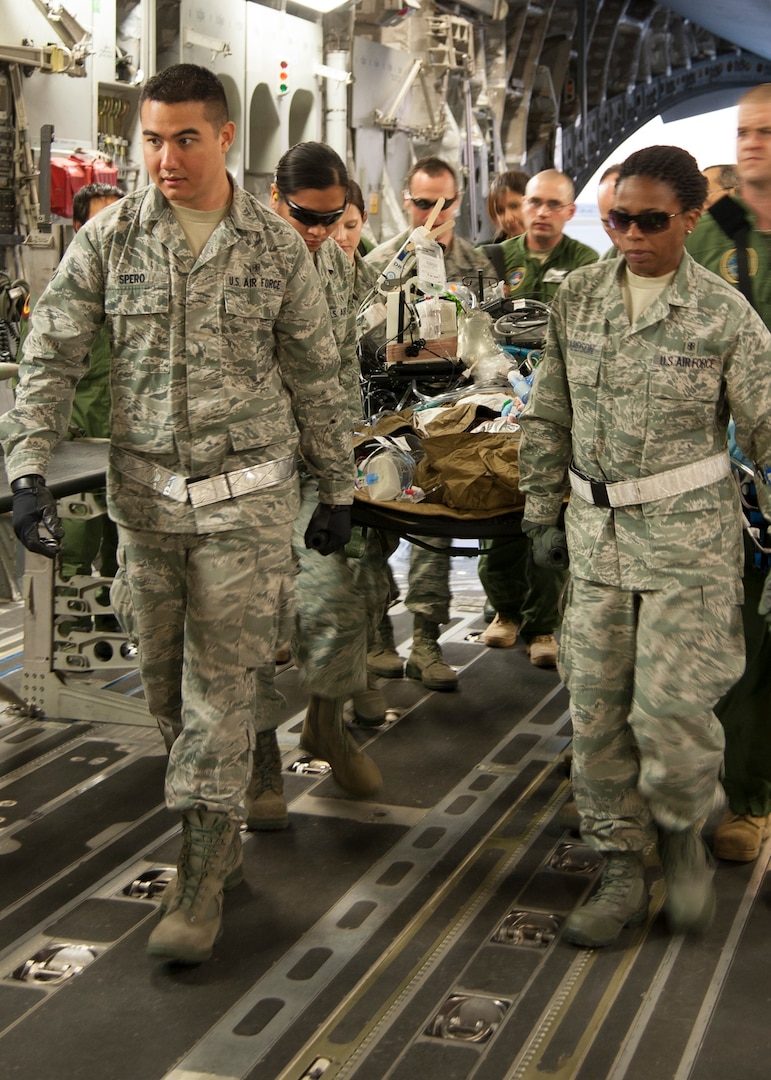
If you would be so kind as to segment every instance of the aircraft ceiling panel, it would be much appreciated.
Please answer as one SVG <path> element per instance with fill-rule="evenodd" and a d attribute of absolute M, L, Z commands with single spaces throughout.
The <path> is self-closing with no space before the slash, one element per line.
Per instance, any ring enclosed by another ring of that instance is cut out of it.
<path fill-rule="evenodd" d="M 738 5 L 735 0 L 659 0 L 662 4 L 716 35 L 766 59 L 771 59 L 771 17 L 768 0 L 744 0 Z"/>

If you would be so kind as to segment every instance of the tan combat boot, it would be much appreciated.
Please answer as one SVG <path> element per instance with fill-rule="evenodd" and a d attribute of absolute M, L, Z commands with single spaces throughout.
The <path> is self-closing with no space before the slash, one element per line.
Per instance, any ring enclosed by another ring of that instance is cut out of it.
<path fill-rule="evenodd" d="M 516 642 L 519 630 L 519 624 L 507 616 L 496 613 L 492 622 L 485 632 L 480 636 L 480 641 L 488 647 L 507 648 L 513 647 Z"/>
<path fill-rule="evenodd" d="M 412 650 L 406 666 L 406 673 L 409 678 L 418 679 L 429 689 L 441 691 L 456 690 L 458 682 L 457 672 L 445 662 L 438 642 L 439 625 L 430 621 L 417 613 L 414 617 L 414 625 Z"/>
<path fill-rule="evenodd" d="M 681 831 L 674 832 L 660 828 L 658 848 L 666 885 L 666 896 L 664 907 L 670 929 L 674 933 L 702 933 L 708 929 L 714 916 L 715 898 L 712 860 L 698 829 L 691 827 Z"/>
<path fill-rule="evenodd" d="M 376 677 L 368 671 L 367 678 L 367 689 L 356 693 L 352 695 L 354 714 L 359 723 L 365 726 L 381 726 L 386 720 L 387 702 Z"/>
<path fill-rule="evenodd" d="M 367 654 L 367 663 L 368 671 L 373 675 L 385 678 L 402 678 L 404 674 L 404 661 L 396 650 L 393 628 L 390 618 L 386 612 L 383 617 L 377 629 L 376 638 Z"/>
<path fill-rule="evenodd" d="M 758 858 L 763 844 L 771 834 L 771 814 L 756 816 L 748 814 L 738 814 L 728 811 L 716 829 L 713 842 L 713 852 L 719 859 L 741 862 L 751 862 Z"/>
<path fill-rule="evenodd" d="M 303 724 L 300 740 L 301 747 L 315 758 L 328 762 L 335 779 L 341 787 L 354 796 L 363 797 L 374 795 L 382 786 L 382 776 L 376 764 L 358 745 L 346 728 L 343 719 L 343 702 L 339 699 L 330 699 L 311 694 Z"/>
<path fill-rule="evenodd" d="M 245 796 L 246 826 L 249 831 L 268 831 L 284 829 L 289 825 L 288 809 L 283 794 L 282 761 L 275 729 L 257 733 L 252 765 L 252 773 Z"/>
<path fill-rule="evenodd" d="M 558 652 L 558 644 L 553 634 L 536 635 L 526 646 L 526 651 L 533 666 L 544 668 L 553 668 L 557 666 Z"/>
<path fill-rule="evenodd" d="M 200 963 L 210 957 L 215 943 L 222 934 L 223 891 L 226 877 L 239 857 L 234 852 L 235 841 L 240 846 L 237 823 L 227 813 L 193 810 L 183 814 L 183 840 L 174 890 L 162 919 L 150 935 L 147 948 L 148 954 L 184 963 Z"/>
<path fill-rule="evenodd" d="M 599 888 L 585 904 L 570 914 L 563 925 L 563 938 L 571 943 L 585 947 L 601 947 L 613 943 L 625 927 L 640 925 L 646 919 L 648 907 L 648 893 L 644 878 L 644 865 L 641 857 L 635 853 L 613 853 L 607 855 Z"/>
<path fill-rule="evenodd" d="M 240 884 L 243 879 L 243 853 L 240 832 L 236 830 L 225 860 L 225 878 L 223 887 L 226 892 Z M 159 911 L 162 916 L 172 907 L 175 895 L 179 885 L 179 870 L 177 870 L 162 893 L 159 905 Z M 186 830 L 183 834 L 182 849 L 179 857 L 178 864 L 183 867 L 187 865 L 187 855 L 190 844 L 190 832 Z"/>

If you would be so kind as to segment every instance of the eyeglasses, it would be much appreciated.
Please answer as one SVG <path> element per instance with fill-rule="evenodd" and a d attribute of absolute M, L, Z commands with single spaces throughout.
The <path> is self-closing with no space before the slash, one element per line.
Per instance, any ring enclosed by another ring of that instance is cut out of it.
<path fill-rule="evenodd" d="M 347 202 L 339 209 L 327 212 L 321 212 L 298 206 L 282 193 L 281 197 L 288 207 L 290 216 L 301 224 L 310 227 L 319 226 L 328 227 L 336 223 L 343 215 L 347 207 Z"/>
<path fill-rule="evenodd" d="M 621 233 L 627 233 L 632 224 L 636 225 L 641 233 L 646 234 L 658 233 L 668 229 L 672 219 L 688 211 L 684 210 L 670 214 L 663 211 L 648 211 L 638 214 L 630 214 L 620 210 L 613 209 L 609 212 L 608 219 L 610 228 Z"/>
<path fill-rule="evenodd" d="M 404 191 L 404 198 L 411 201 L 420 211 L 429 211 L 434 208 L 439 200 L 429 200 L 412 196 L 408 191 Z M 453 196 L 444 199 L 443 210 L 449 208 L 456 202 L 459 197 L 460 193 L 456 192 Z"/>
<path fill-rule="evenodd" d="M 537 197 L 526 197 L 524 201 L 529 207 L 535 211 L 544 210 L 550 213 L 563 209 L 567 209 L 573 205 L 572 203 L 565 204 L 561 204 L 556 200 L 544 200 Z"/>

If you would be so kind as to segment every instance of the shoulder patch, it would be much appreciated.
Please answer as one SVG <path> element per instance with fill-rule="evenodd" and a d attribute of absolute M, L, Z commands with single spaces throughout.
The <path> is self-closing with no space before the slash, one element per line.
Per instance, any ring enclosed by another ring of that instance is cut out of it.
<path fill-rule="evenodd" d="M 507 277 L 507 282 L 510 288 L 515 289 L 521 285 L 525 275 L 525 267 L 521 266 L 512 270 Z"/>
<path fill-rule="evenodd" d="M 720 275 L 726 280 L 732 284 L 737 286 L 739 279 L 738 275 L 737 256 L 737 252 L 735 246 L 723 254 L 720 261 Z M 750 277 L 755 277 L 757 273 L 759 263 L 757 253 L 753 248 L 749 247 L 747 251 L 748 269 Z"/>

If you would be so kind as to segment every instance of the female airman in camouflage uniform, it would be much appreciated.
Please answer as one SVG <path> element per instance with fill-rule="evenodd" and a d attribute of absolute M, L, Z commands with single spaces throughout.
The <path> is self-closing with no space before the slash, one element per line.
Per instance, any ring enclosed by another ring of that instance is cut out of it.
<path fill-rule="evenodd" d="M 564 540 L 556 527 L 568 484 L 573 488 L 565 519 L 572 577 L 560 644 L 559 668 L 571 696 L 573 728 L 573 781 L 584 839 L 607 856 L 601 889 L 565 921 L 564 936 L 577 944 L 596 946 L 612 942 L 624 926 L 643 921 L 648 907 L 641 854 L 656 839 L 667 885 L 666 911 L 673 931 L 699 931 L 710 923 L 715 899 L 700 825 L 725 798 L 720 783 L 724 739 L 712 707 L 742 672 L 742 539 L 738 500 L 726 451 L 729 414 L 735 417 L 737 442 L 754 462 L 771 463 L 771 335 L 743 298 L 684 252 L 685 238 L 697 223 L 707 186 L 692 156 L 676 147 L 652 147 L 632 155 L 621 167 L 611 219 L 621 257 L 572 272 L 553 302 L 545 352 L 522 423 L 521 487 L 527 496 L 524 527 L 534 539 L 534 551 L 545 563 Z"/>
<path fill-rule="evenodd" d="M 366 688 L 367 609 L 360 595 L 358 560 L 348 559 L 342 550 L 325 558 L 305 547 L 303 538 L 319 494 L 315 477 L 300 465 L 302 503 L 292 540 L 299 571 L 295 584 L 296 616 L 291 648 L 303 685 L 311 692 L 300 743 L 311 755 L 328 761 L 336 779 L 350 793 L 361 796 L 371 795 L 381 786 L 381 775 L 374 762 L 362 751 L 343 723 L 344 700 Z M 341 360 L 341 381 L 346 392 L 346 406 L 341 415 L 351 435 L 361 412 L 358 363 L 355 344 L 354 276 L 352 265 L 329 234 L 346 211 L 348 178 L 344 163 L 330 146 L 315 141 L 293 145 L 280 159 L 271 189 L 271 207 L 298 231 L 310 251 L 327 301 Z M 275 733 L 276 710 L 262 710 L 257 718 L 259 748 L 247 803 L 249 828 L 264 829 L 284 828 L 289 821 L 282 793 L 281 760 Z"/>

